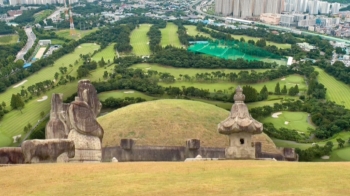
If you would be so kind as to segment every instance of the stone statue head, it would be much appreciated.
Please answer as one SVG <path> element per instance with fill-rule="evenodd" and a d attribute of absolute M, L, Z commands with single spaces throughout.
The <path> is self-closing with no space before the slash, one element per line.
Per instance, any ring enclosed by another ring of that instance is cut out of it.
<path fill-rule="evenodd" d="M 78 97 L 79 97 L 88 104 L 91 109 L 96 117 L 97 117 L 100 112 L 102 105 L 98 98 L 96 89 L 95 88 L 91 83 L 90 80 L 80 80 L 78 83 Z"/>

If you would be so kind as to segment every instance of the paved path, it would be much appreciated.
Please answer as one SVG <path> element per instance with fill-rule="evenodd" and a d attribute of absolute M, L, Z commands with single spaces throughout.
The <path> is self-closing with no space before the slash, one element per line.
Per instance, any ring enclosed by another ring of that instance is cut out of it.
<path fill-rule="evenodd" d="M 25 61 L 24 56 L 28 51 L 29 50 L 32 48 L 36 39 L 36 36 L 32 30 L 31 26 L 30 28 L 25 28 L 25 31 L 27 35 L 28 39 L 26 44 L 18 53 L 15 60 L 16 61 L 20 59 L 24 61 Z"/>

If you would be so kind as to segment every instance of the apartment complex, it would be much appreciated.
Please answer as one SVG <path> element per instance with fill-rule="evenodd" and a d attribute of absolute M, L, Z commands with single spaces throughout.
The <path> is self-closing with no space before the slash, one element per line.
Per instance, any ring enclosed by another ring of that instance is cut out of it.
<path fill-rule="evenodd" d="M 42 5 L 49 4 L 54 4 L 58 3 L 63 5 L 65 0 L 9 0 L 9 4 L 12 5 L 21 5 L 30 4 L 28 5 L 33 4 L 44 4 Z M 68 5 L 68 1 L 72 4 L 73 3 L 77 3 L 78 1 L 78 0 L 67 0 L 66 2 Z M 3 0 L 0 0 L 1 1 Z"/>

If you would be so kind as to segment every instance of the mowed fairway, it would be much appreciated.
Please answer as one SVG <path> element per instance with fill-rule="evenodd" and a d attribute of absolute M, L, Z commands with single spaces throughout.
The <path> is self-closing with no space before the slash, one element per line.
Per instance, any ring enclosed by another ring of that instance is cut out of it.
<path fill-rule="evenodd" d="M 196 26 L 190 25 L 184 25 L 187 30 L 187 34 L 191 36 L 197 36 L 195 35 L 207 37 L 209 38 L 212 38 L 209 34 L 201 32 L 196 29 Z"/>
<path fill-rule="evenodd" d="M 105 100 L 110 97 L 117 98 L 125 99 L 123 98 L 127 97 L 140 97 L 147 100 L 153 100 L 157 98 L 150 96 L 149 96 L 143 93 L 137 91 L 131 90 L 118 90 L 114 91 L 110 91 L 99 93 L 98 96 L 100 100 Z"/>
<path fill-rule="evenodd" d="M 112 43 L 110 44 L 105 48 L 101 51 L 93 56 L 92 59 L 93 60 L 97 62 L 101 60 L 102 58 L 103 56 L 103 58 L 106 64 L 107 62 L 108 64 L 108 60 L 109 60 L 111 64 L 112 63 L 114 59 L 114 58 L 116 55 L 116 50 L 115 52 L 114 47 L 115 43 Z"/>
<path fill-rule="evenodd" d="M 77 81 L 75 81 L 66 85 L 60 86 L 45 93 L 41 96 L 47 95 L 48 99 L 39 103 L 38 100 L 42 97 L 34 97 L 30 102 L 26 103 L 22 113 L 16 110 L 12 111 L 5 115 L 0 123 L 0 146 L 7 146 L 11 144 L 12 140 L 12 136 L 20 134 L 23 132 L 23 128 L 29 123 L 35 125 L 40 118 L 40 112 L 45 111 L 43 112 L 48 113 L 50 109 L 50 102 L 52 93 L 64 93 L 64 96 L 67 97 L 76 92 Z M 63 66 L 68 67 L 68 72 L 72 72 L 71 75 L 76 77 L 76 70 L 81 63 L 82 63 L 80 59 L 79 54 L 84 54 L 93 53 L 94 50 L 98 50 L 99 45 L 89 44 L 82 44 L 76 48 L 74 52 L 66 55 L 56 61 L 53 66 L 49 66 L 43 69 L 27 78 L 25 79 L 28 81 L 24 83 L 25 88 L 36 83 L 41 82 L 45 80 L 53 80 L 55 72 L 59 72 L 59 67 Z M 0 100 L 5 101 L 8 109 L 10 109 L 10 101 L 12 94 L 20 93 L 21 86 L 16 87 L 18 88 L 13 88 L 15 84 L 7 89 L 4 93 L 0 94 Z M 72 68 L 69 68 L 68 65 L 71 64 L 73 65 L 77 59 L 80 63 Z M 103 73 L 97 72 L 101 78 Z M 94 77 L 93 73 L 90 77 Z"/>
<path fill-rule="evenodd" d="M 321 196 L 350 195 L 348 184 L 350 177 L 350 163 L 346 162 L 340 163 L 306 163 L 263 161 L 238 161 L 177 162 L 141 162 L 86 164 L 37 164 L 0 167 L 0 173 L 2 177 L 1 186 L 2 195 L 126 195 L 130 196 L 137 195 L 165 195 L 169 196 L 188 195 L 235 195 L 246 196 L 257 195 L 290 196 L 294 195 Z"/>
<path fill-rule="evenodd" d="M 162 37 L 161 42 L 161 46 L 166 47 L 164 46 L 171 45 L 175 47 L 180 47 L 182 46 L 178 37 L 178 36 L 177 32 L 178 28 L 174 23 L 167 23 L 167 24 L 166 28 L 160 29 L 161 31 L 161 35 Z"/>
<path fill-rule="evenodd" d="M 0 38 L 0 45 L 12 44 L 17 43 L 17 42 L 19 38 L 19 36 L 15 34 L 16 35 L 1 35 Z"/>
<path fill-rule="evenodd" d="M 211 83 L 193 82 L 178 81 L 174 83 L 166 83 L 160 82 L 159 84 L 166 87 L 170 86 L 182 88 L 180 87 L 184 86 L 188 87 L 193 86 L 202 89 L 207 89 L 211 92 L 212 92 L 220 90 L 225 90 L 229 89 L 233 87 L 235 88 L 239 85 L 243 86 L 244 85 L 249 85 L 260 91 L 265 84 L 269 92 L 273 92 L 277 82 L 279 82 L 281 87 L 285 84 L 287 88 L 288 89 L 293 86 L 294 87 L 296 83 L 290 83 L 285 81 L 281 81 L 280 79 L 270 81 L 261 83 L 249 84 L 239 83 L 239 84 L 235 82 L 221 81 L 215 83 Z M 304 83 L 299 83 L 299 90 L 302 91 L 306 89 L 306 87 Z M 294 75 L 286 77 L 286 81 L 289 77 L 300 77 L 300 80 L 303 80 L 302 76 Z"/>
<path fill-rule="evenodd" d="M 136 28 L 136 29 L 132 31 L 130 38 L 130 42 L 133 48 L 133 53 L 136 55 L 140 56 L 145 55 L 149 55 L 151 54 L 149 46 L 149 39 L 147 35 L 147 33 L 149 30 L 151 26 L 151 24 L 140 24 L 139 28 Z"/>
<path fill-rule="evenodd" d="M 67 39 L 71 39 L 78 40 L 83 37 L 89 34 L 98 30 L 97 28 L 94 28 L 90 30 L 77 30 L 77 29 L 75 30 L 76 34 L 72 35 L 70 35 L 70 29 L 66 29 L 55 31 L 56 34 L 60 37 L 66 38 Z"/>
<path fill-rule="evenodd" d="M 314 67 L 317 72 L 319 72 L 318 79 L 318 81 L 324 85 L 327 89 L 327 94 L 326 96 L 328 100 L 336 102 L 338 104 L 343 105 L 347 108 L 350 109 L 350 86 L 340 81 L 339 81 L 332 76 L 328 74 L 324 71 L 318 67 Z"/>
<path fill-rule="evenodd" d="M 308 114 L 304 112 L 297 112 L 281 111 L 281 114 L 274 116 L 278 118 L 271 117 L 273 116 L 268 117 L 261 121 L 264 123 L 273 123 L 273 124 L 277 129 L 282 128 L 293 129 L 302 132 L 308 132 L 308 128 L 315 128 L 310 124 L 308 122 Z"/>
<path fill-rule="evenodd" d="M 177 78 L 181 73 L 181 75 L 185 75 L 186 74 L 190 76 L 194 76 L 198 73 L 209 73 L 217 71 L 228 73 L 232 72 L 233 73 L 238 73 L 243 70 L 225 69 L 207 69 L 183 68 L 179 68 L 168 66 L 163 66 L 158 64 L 140 63 L 141 64 L 136 64 L 130 67 L 135 69 L 137 68 L 145 71 L 150 70 L 166 73 L 165 72 L 172 74 L 172 75 Z M 257 72 L 264 72 L 268 69 L 254 69 L 253 70 Z M 252 69 L 247 69 L 246 71 L 251 71 Z"/>

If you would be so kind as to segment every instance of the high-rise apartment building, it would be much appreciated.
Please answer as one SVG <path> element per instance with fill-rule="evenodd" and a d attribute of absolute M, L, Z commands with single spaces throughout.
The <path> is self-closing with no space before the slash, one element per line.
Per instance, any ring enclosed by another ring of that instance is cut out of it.
<path fill-rule="evenodd" d="M 222 10 L 223 0 L 215 0 L 215 13 L 220 14 L 222 13 Z"/>
<path fill-rule="evenodd" d="M 317 0 L 309 0 L 308 3 L 308 8 L 309 14 L 316 15 L 318 14 L 319 8 L 319 1 Z"/>
<path fill-rule="evenodd" d="M 241 18 L 251 17 L 253 13 L 254 0 L 242 0 L 241 3 Z"/>
<path fill-rule="evenodd" d="M 232 14 L 233 4 L 233 0 L 223 0 L 222 13 L 223 16 L 227 16 Z"/>
<path fill-rule="evenodd" d="M 340 3 L 332 3 L 332 14 L 338 14 L 339 12 L 340 7 Z"/>
<path fill-rule="evenodd" d="M 241 1 L 244 1 L 242 0 L 233 0 L 233 16 L 236 17 L 240 17 L 241 15 L 241 8 L 240 10 Z"/>
<path fill-rule="evenodd" d="M 320 14 L 329 14 L 330 10 L 330 4 L 327 2 L 322 1 L 320 2 L 319 3 L 319 10 L 318 10 Z"/>
<path fill-rule="evenodd" d="M 256 0 L 254 1 L 253 12 L 253 16 L 260 16 L 263 12 L 264 14 L 264 7 L 266 0 Z"/>
<path fill-rule="evenodd" d="M 284 0 L 266 0 L 265 9 L 265 13 L 282 13 L 280 12 L 284 11 L 285 5 Z"/>

